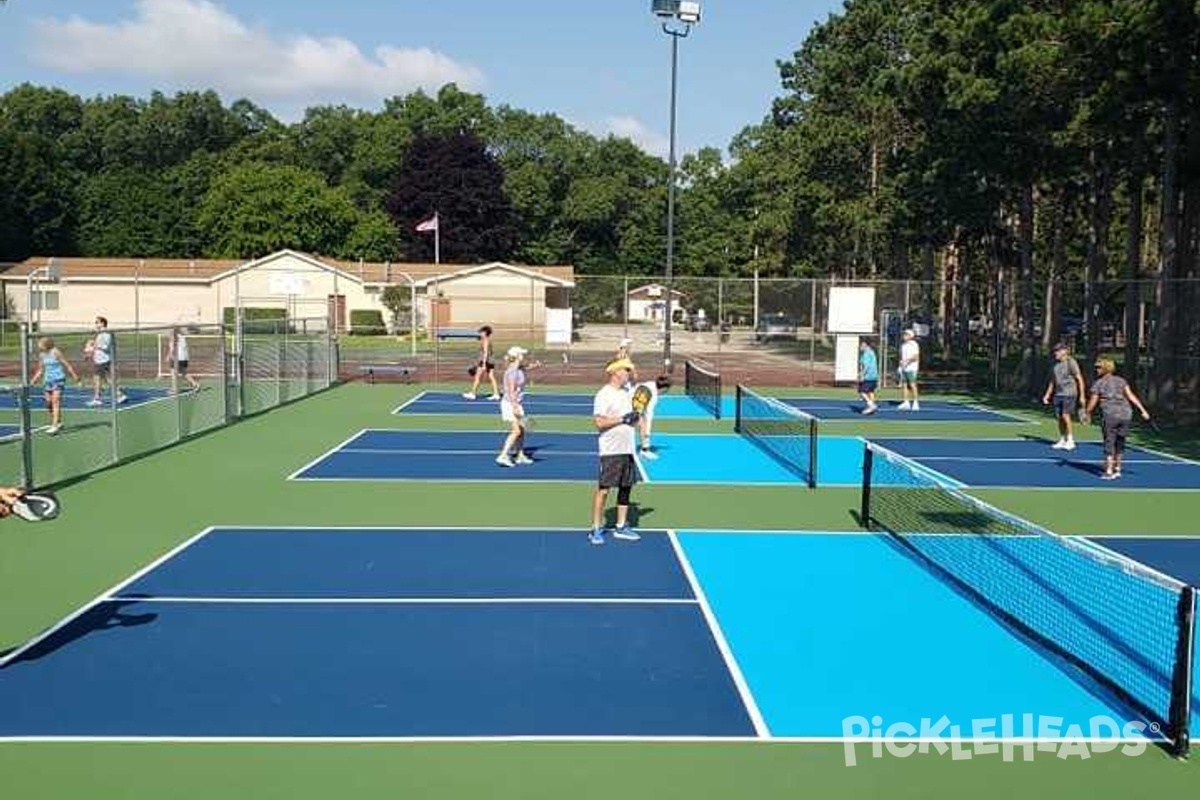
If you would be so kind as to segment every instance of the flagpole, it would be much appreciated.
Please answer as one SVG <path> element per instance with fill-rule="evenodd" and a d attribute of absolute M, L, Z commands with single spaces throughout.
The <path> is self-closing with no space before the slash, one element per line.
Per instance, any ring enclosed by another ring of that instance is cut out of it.
<path fill-rule="evenodd" d="M 438 217 L 438 214 L 435 210 L 434 218 L 435 224 L 434 228 L 435 238 L 435 264 L 440 266 L 440 221 Z"/>

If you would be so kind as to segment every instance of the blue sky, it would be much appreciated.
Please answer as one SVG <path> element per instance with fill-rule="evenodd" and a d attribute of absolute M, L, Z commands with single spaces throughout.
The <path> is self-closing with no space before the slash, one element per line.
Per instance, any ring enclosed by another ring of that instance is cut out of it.
<path fill-rule="evenodd" d="M 650 12 L 650 0 L 594 0 L 585 4 L 539 0 L 346 0 L 337 3 L 275 0 L 10 0 L 0 8 L 0 91 L 24 82 L 60 87 L 84 97 L 122 93 L 144 98 L 153 90 L 216 89 L 227 103 L 244 96 L 286 121 L 296 121 L 308 105 L 343 104 L 377 111 L 383 98 L 423 88 L 431 93 L 448 80 L 486 96 L 488 103 L 556 114 L 591 133 L 627 135 L 650 153 L 666 156 L 669 126 L 670 44 Z M 683 153 L 706 145 L 724 149 L 742 127 L 760 121 L 781 92 L 776 61 L 789 59 L 814 24 L 843 8 L 840 0 L 702 0 L 703 20 L 680 45 L 677 139 Z"/>

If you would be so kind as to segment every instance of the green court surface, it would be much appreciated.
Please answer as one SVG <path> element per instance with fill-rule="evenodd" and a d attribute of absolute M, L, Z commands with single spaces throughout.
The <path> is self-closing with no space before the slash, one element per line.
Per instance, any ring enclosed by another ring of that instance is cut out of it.
<path fill-rule="evenodd" d="M 70 742 L 0 742 L 0 783 L 8 797 L 67 798 L 345 798 L 356 797 L 629 798 L 962 797 L 1121 797 L 1193 793 L 1200 784 L 1200 758 L 1178 762 L 1152 746 L 1136 758 L 1113 753 L 1063 759 L 1042 751 L 1029 763 L 988 754 L 955 761 L 950 754 L 871 758 L 869 745 L 858 745 L 857 766 L 845 766 L 843 744 L 782 742 L 612 742 L 274 743 Z M 145 565 L 211 525 L 491 526 L 503 508 L 518 508 L 523 525 L 579 527 L 582 536 L 589 519 L 591 488 L 588 484 L 415 484 L 393 481 L 306 483 L 285 480 L 286 476 L 362 428 L 476 429 L 493 423 L 470 417 L 397 417 L 390 412 L 418 388 L 355 384 L 342 386 L 61 487 L 64 515 L 45 524 L 0 521 L 0 652 L 18 646 Z M 858 490 L 848 488 L 649 485 L 635 491 L 641 524 L 658 528 L 857 530 Z M 1003 490 L 981 493 L 985 500 L 1065 534 L 1200 534 L 1200 492 L 1092 492 Z M 972 437 L 1053 435 L 1049 414 L 1026 404 L 1022 413 L 1042 421 L 1025 425 L 964 424 L 924 426 L 918 434 L 900 423 L 869 425 L 872 435 Z M 731 421 L 661 420 L 654 429 L 663 433 L 729 431 Z M 588 419 L 543 419 L 539 430 L 588 431 Z M 828 433 L 864 433 L 868 424 L 853 420 L 825 425 Z M 1195 440 L 1146 444 L 1194 456 Z M 971 664 L 948 663 L 930 668 L 970 670 Z"/>

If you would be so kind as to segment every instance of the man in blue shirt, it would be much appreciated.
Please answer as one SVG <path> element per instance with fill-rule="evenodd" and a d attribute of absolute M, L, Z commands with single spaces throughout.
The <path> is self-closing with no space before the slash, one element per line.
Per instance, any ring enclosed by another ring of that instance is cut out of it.
<path fill-rule="evenodd" d="M 865 415 L 870 415 L 875 413 L 877 409 L 875 394 L 878 382 L 878 363 L 877 356 L 869 342 L 864 339 L 860 341 L 859 374 L 858 392 L 866 404 L 861 413 Z"/>

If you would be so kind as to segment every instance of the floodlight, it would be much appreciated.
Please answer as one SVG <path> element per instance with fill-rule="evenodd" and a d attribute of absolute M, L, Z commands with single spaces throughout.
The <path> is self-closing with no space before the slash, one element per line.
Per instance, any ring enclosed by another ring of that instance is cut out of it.
<path fill-rule="evenodd" d="M 698 23 L 700 20 L 700 3 L 686 0 L 676 3 L 677 7 L 676 15 L 682 22 L 690 24 Z"/>
<path fill-rule="evenodd" d="M 657 16 L 665 18 L 674 18 L 677 14 L 681 4 L 679 0 L 652 0 L 651 6 L 653 13 Z"/>

